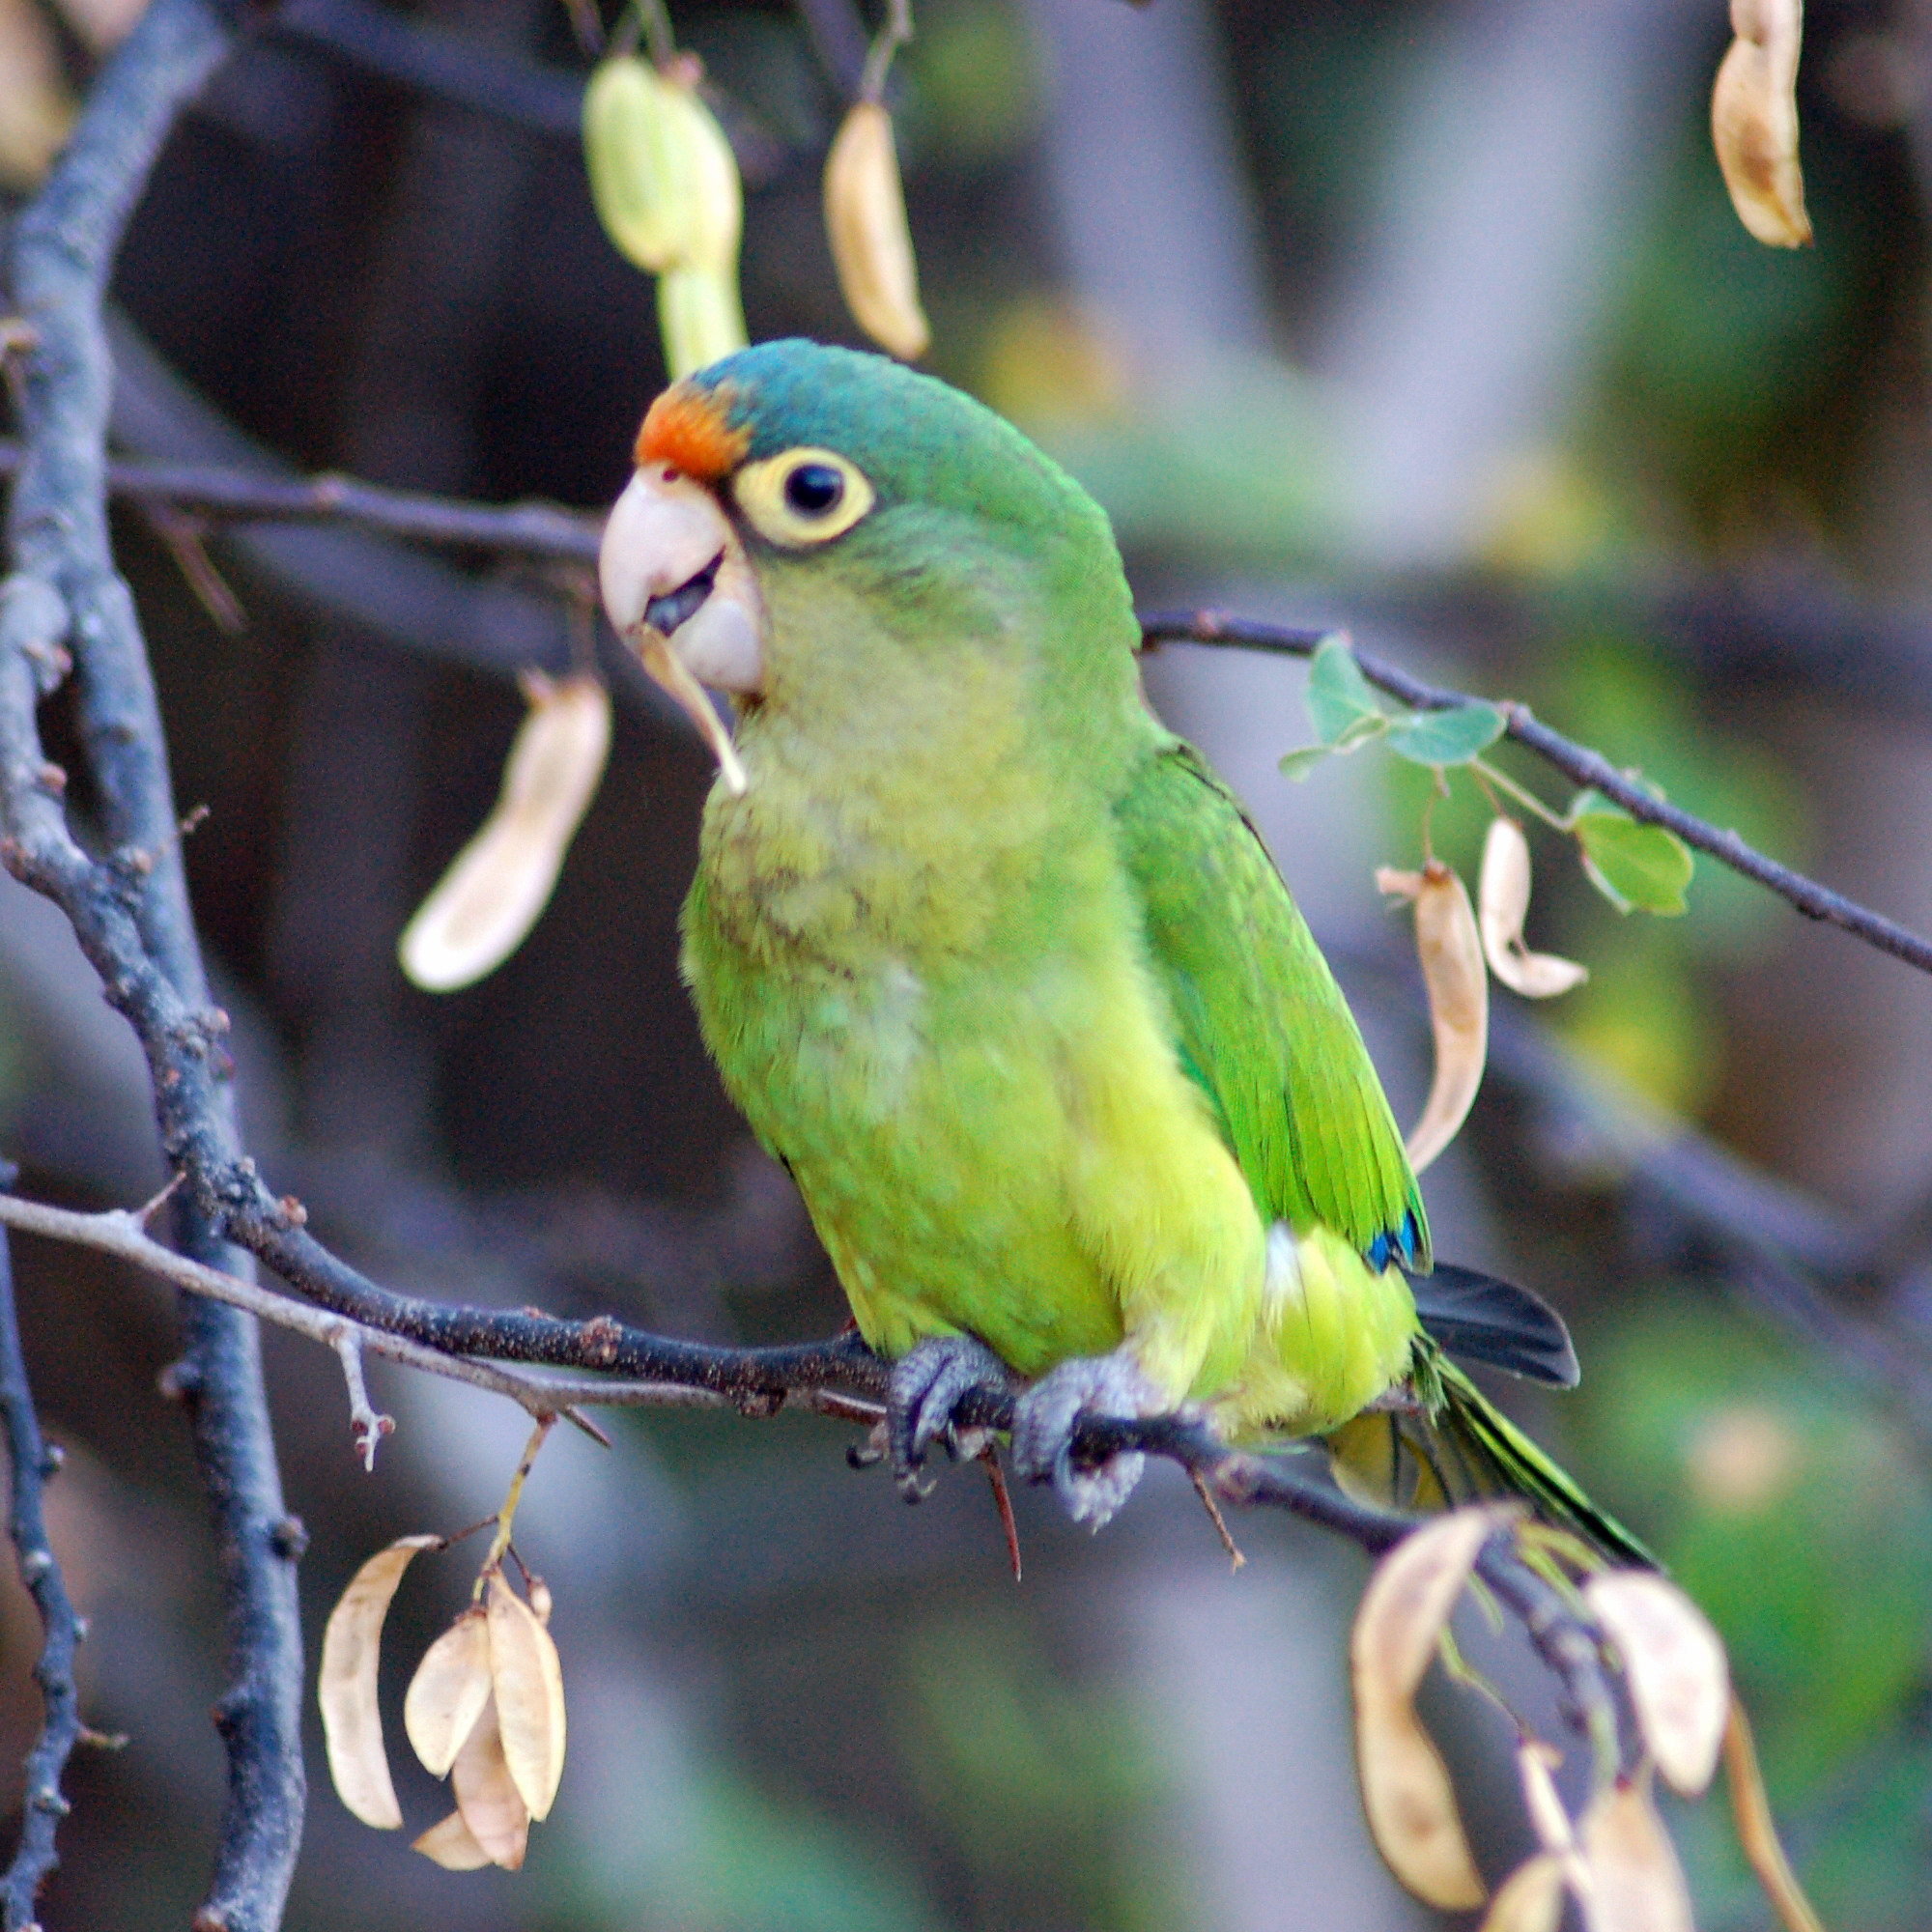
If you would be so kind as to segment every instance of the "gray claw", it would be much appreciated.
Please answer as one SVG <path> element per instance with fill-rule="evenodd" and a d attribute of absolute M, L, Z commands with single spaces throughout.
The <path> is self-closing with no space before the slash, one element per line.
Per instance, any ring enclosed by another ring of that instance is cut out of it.
<path fill-rule="evenodd" d="M 933 1443 L 942 1442 L 952 1461 L 967 1460 L 982 1451 L 990 1432 L 978 1428 L 962 1430 L 954 1426 L 953 1412 L 968 1394 L 986 1386 L 1005 1394 L 1012 1382 L 1006 1365 L 988 1348 L 972 1337 L 939 1337 L 921 1343 L 892 1367 L 888 1392 L 888 1452 L 895 1483 L 907 1501 L 918 1501 L 930 1488 L 920 1483 L 918 1472 Z"/>
<path fill-rule="evenodd" d="M 1096 1467 L 1082 1467 L 1073 1461 L 1072 1434 L 1081 1410 L 1129 1417 L 1157 1412 L 1164 1404 L 1134 1361 L 1118 1352 L 1109 1356 L 1072 1359 L 1060 1365 L 1016 1399 L 1011 1440 L 1012 1461 L 1017 1473 L 1034 1483 L 1050 1479 L 1072 1519 L 1099 1530 L 1121 1507 L 1142 1475 L 1146 1459 L 1138 1450 L 1119 1453 Z"/>

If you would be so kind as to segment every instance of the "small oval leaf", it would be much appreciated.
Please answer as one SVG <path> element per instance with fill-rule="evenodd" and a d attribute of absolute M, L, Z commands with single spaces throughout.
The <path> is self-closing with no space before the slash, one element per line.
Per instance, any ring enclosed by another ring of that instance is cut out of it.
<path fill-rule="evenodd" d="M 1501 814 L 1492 821 L 1485 842 L 1478 893 L 1479 921 L 1485 956 L 1494 977 L 1524 997 L 1549 998 L 1571 989 L 1588 978 L 1587 967 L 1554 955 L 1530 952 L 1524 944 L 1523 927 L 1530 897 L 1531 868 L 1529 845 L 1520 823 Z"/>
<path fill-rule="evenodd" d="M 357 1819 L 377 1829 L 398 1829 L 403 1821 L 389 1774 L 376 1693 L 381 1635 L 389 1604 L 411 1560 L 422 1549 L 440 1547 L 441 1539 L 431 1534 L 401 1538 L 360 1566 L 331 1612 L 325 1630 L 318 1690 L 331 1777 L 342 1803 Z"/>
<path fill-rule="evenodd" d="M 1584 1814 L 1579 1834 L 1582 1861 L 1590 1879 L 1581 1902 L 1587 1932 L 1694 1932 L 1690 1903 L 1683 1874 L 1650 1795 L 1647 1775 L 1627 1783 L 1613 1785 L 1602 1792 Z"/>
<path fill-rule="evenodd" d="M 1479 1932 L 1557 1932 L 1562 1915 L 1564 1872 L 1562 1861 L 1547 1852 L 1534 1856 L 1518 1868 L 1497 1891 Z"/>
<path fill-rule="evenodd" d="M 526 1854 L 529 1819 L 527 1809 L 507 1765 L 495 1702 L 490 1700 L 457 1755 L 451 1770 L 452 1786 L 462 1821 L 492 1862 L 506 1869 L 520 1869 Z"/>
<path fill-rule="evenodd" d="M 1334 748 L 1326 745 L 1318 745 L 1292 750 L 1278 760 L 1278 769 L 1285 778 L 1297 782 L 1305 780 L 1314 769 L 1330 755 Z"/>
<path fill-rule="evenodd" d="M 1393 721 L 1388 731 L 1389 749 L 1413 762 L 1434 767 L 1446 767 L 1468 763 L 1501 737 L 1508 724 L 1504 714 L 1494 706 L 1479 701 L 1461 706 L 1419 714 Z"/>
<path fill-rule="evenodd" d="M 445 1776 L 492 1692 L 489 1635 L 485 1614 L 474 1608 L 466 1610 L 426 1652 L 408 1689 L 404 1710 L 406 1732 L 422 1765 L 436 1777 Z"/>
<path fill-rule="evenodd" d="M 551 1809 L 561 1775 L 565 1746 L 565 1707 L 559 1662 L 553 1638 L 532 1611 L 497 1575 L 491 1579 L 488 1597 L 490 1667 L 504 1752 L 512 1776 L 532 1818 L 541 1821 Z"/>
<path fill-rule="evenodd" d="M 1606 811 L 1593 810 L 1579 814 L 1571 826 L 1582 848 L 1586 870 L 1596 887 L 1621 911 L 1641 910 L 1663 916 L 1678 916 L 1688 911 L 1684 894 L 1695 869 L 1692 854 L 1680 838 L 1663 828 Z"/>
<path fill-rule="evenodd" d="M 1615 1571 L 1592 1577 L 1583 1587 L 1584 1600 L 1620 1653 L 1642 1738 L 1665 1781 L 1682 1796 L 1696 1797 L 1709 1785 L 1722 1746 L 1731 1698 L 1725 1650 L 1715 1630 L 1688 1596 L 1662 1577 L 1639 1571 Z"/>
<path fill-rule="evenodd" d="M 412 1842 L 412 1848 L 444 1869 L 462 1871 L 479 1869 L 492 1863 L 490 1856 L 478 1842 L 458 1811 L 450 1814 Z"/>
<path fill-rule="evenodd" d="M 1363 675 L 1348 643 L 1336 636 L 1323 639 L 1313 655 L 1304 701 L 1320 739 L 1332 747 L 1365 717 L 1384 717 L 1375 693 Z"/>

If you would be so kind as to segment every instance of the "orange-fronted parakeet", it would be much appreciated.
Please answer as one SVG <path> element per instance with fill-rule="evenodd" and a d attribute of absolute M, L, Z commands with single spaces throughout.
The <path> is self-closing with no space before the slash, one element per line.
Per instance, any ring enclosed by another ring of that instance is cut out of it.
<path fill-rule="evenodd" d="M 1022 1474 L 1053 1477 L 1076 1516 L 1104 1521 L 1138 1475 L 1138 1457 L 1082 1470 L 1067 1452 L 1079 1408 L 1147 1414 L 1197 1404 L 1230 1439 L 1325 1435 L 1359 1478 L 1419 1468 L 1425 1488 L 1520 1490 L 1624 1554 L 1641 1554 L 1443 1358 L 1444 1348 L 1559 1382 L 1576 1376 L 1561 1323 L 1530 1295 L 1433 1263 L 1424 1207 L 1391 1112 L 1352 1017 L 1274 866 L 1227 787 L 1142 702 L 1131 598 L 1105 516 L 1082 489 L 993 412 L 938 382 L 874 356 L 787 340 L 744 351 L 671 387 L 651 408 L 602 547 L 602 589 L 612 623 L 711 737 L 724 766 L 704 811 L 698 870 L 683 914 L 683 970 L 726 1089 L 798 1183 L 867 1343 L 893 1364 L 894 1435 L 903 1483 L 974 1382 L 1018 1377 L 1013 1453 Z M 731 694 L 735 753 L 699 686 Z"/>

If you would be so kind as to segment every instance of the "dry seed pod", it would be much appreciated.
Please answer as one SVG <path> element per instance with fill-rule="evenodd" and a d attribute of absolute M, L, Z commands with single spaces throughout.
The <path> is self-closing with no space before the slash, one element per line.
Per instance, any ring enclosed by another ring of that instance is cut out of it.
<path fill-rule="evenodd" d="M 488 1597 L 490 1668 L 504 1755 L 518 1791 L 532 1819 L 543 1820 L 553 1804 L 563 1766 L 566 1721 L 559 1662 L 554 1641 L 533 1612 L 498 1576 L 491 1578 Z"/>
<path fill-rule="evenodd" d="M 1520 1776 L 1530 1820 L 1539 1839 L 1547 1851 L 1558 1855 L 1570 1852 L 1575 1842 L 1570 1819 L 1553 1783 L 1552 1771 L 1561 1761 L 1559 1756 L 1541 1743 L 1527 1742 L 1519 1747 L 1518 1758 Z"/>
<path fill-rule="evenodd" d="M 478 1842 L 458 1811 L 450 1814 L 412 1841 L 412 1848 L 444 1869 L 462 1871 L 480 1869 L 492 1862 L 489 1855 Z"/>
<path fill-rule="evenodd" d="M 491 1692 L 489 1635 L 484 1612 L 469 1608 L 426 1652 L 405 1695 L 405 1729 L 421 1763 L 435 1777 L 446 1776 L 461 1746 L 475 1724 Z"/>
<path fill-rule="evenodd" d="M 74 121 L 74 102 L 62 77 L 60 51 L 49 24 L 30 0 L 0 0 L 0 185 L 23 192 L 37 185 L 66 142 Z"/>
<path fill-rule="evenodd" d="M 1435 1075 L 1424 1113 L 1406 1139 L 1411 1168 L 1419 1174 L 1450 1144 L 1468 1112 L 1480 1086 L 1487 1056 L 1488 980 L 1475 914 L 1460 876 L 1439 861 L 1431 860 L 1420 874 L 1379 868 L 1375 876 L 1379 892 L 1414 900 L 1418 949 L 1429 997 L 1435 1054 Z"/>
<path fill-rule="evenodd" d="M 402 967 L 412 982 L 430 991 L 452 991 L 486 977 L 522 942 L 552 895 L 568 845 L 599 783 L 608 751 L 611 725 L 610 695 L 595 678 L 579 674 L 554 684 L 533 677 L 525 686 L 531 708 L 512 746 L 497 805 L 405 929 L 398 946 Z"/>
<path fill-rule="evenodd" d="M 1694 1932 L 1689 1891 L 1672 1847 L 1652 1802 L 1647 1776 L 1602 1791 L 1581 1820 L 1580 1849 L 1588 1883 L 1580 1902 L 1587 1932 Z"/>
<path fill-rule="evenodd" d="M 877 100 L 860 100 L 848 112 L 827 156 L 823 187 L 826 225 L 841 292 L 853 316 L 873 339 L 898 358 L 912 360 L 925 353 L 931 332 L 918 297 L 916 261 L 911 242 L 891 116 Z"/>
<path fill-rule="evenodd" d="M 1376 1844 L 1394 1876 L 1415 1896 L 1443 1911 L 1467 1910 L 1482 1905 L 1487 1893 L 1468 1848 L 1446 1767 L 1408 1704 L 1378 1697 L 1366 1702 L 1358 1694 L 1356 1707 L 1358 1764 L 1365 1812 Z"/>
<path fill-rule="evenodd" d="M 1794 248 L 1810 242 L 1813 235 L 1804 208 L 1799 155 L 1799 121 L 1795 93 L 1802 35 L 1802 0 L 1731 0 L 1731 18 L 1736 38 L 1723 59 L 1714 86 L 1712 111 L 1714 144 L 1735 210 L 1748 232 L 1768 244 Z"/>
<path fill-rule="evenodd" d="M 1531 891 L 1530 848 L 1520 823 L 1500 814 L 1492 820 L 1486 837 L 1479 885 L 1479 919 L 1484 954 L 1494 977 L 1517 992 L 1529 998 L 1549 998 L 1569 990 L 1588 978 L 1586 966 L 1558 956 L 1527 951 L 1522 933 Z"/>
<path fill-rule="evenodd" d="M 1507 1511 L 1479 1508 L 1457 1511 L 1406 1537 L 1379 1563 L 1358 1609 L 1350 1643 L 1359 1768 L 1365 1810 L 1378 1846 L 1398 1879 L 1416 1895 L 1442 1909 L 1468 1909 L 1482 1902 L 1486 1894 L 1464 1838 L 1447 1771 L 1415 1716 L 1411 1700 L 1486 1538 L 1509 1516 Z"/>
<path fill-rule="evenodd" d="M 529 1819 L 527 1810 L 507 1764 L 494 1701 L 489 1701 L 452 1764 L 451 1778 L 460 1817 L 491 1862 L 507 1869 L 520 1869 L 525 1858 Z"/>
<path fill-rule="evenodd" d="M 327 1621 L 319 1673 L 319 1698 L 332 1780 L 343 1804 L 359 1820 L 378 1829 L 397 1829 L 403 1821 L 389 1774 L 376 1694 L 381 1634 L 390 1602 L 410 1562 L 419 1550 L 440 1546 L 440 1537 L 420 1535 L 400 1539 L 366 1561 L 354 1577 Z"/>
<path fill-rule="evenodd" d="M 1548 1853 L 1535 1855 L 1518 1868 L 1496 1893 L 1479 1932 L 1558 1932 L 1563 1903 L 1564 1870 L 1562 1860 Z"/>
<path fill-rule="evenodd" d="M 1642 1737 L 1665 1782 L 1682 1796 L 1695 1797 L 1709 1785 L 1722 1746 L 1731 1698 L 1724 1646 L 1710 1623 L 1684 1593 L 1661 1576 L 1639 1571 L 1616 1571 L 1592 1577 L 1583 1587 L 1584 1600 L 1620 1653 Z"/>

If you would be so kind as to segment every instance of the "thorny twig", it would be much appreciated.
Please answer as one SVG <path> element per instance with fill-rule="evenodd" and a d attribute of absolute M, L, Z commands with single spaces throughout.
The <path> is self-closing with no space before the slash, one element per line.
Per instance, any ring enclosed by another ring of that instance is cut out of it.
<path fill-rule="evenodd" d="M 1932 972 L 1932 942 L 1754 850 L 1732 830 L 1719 828 L 1660 798 L 1595 751 L 1571 740 L 1536 719 L 1526 704 L 1512 701 L 1496 704 L 1506 720 L 1506 734 L 1580 785 L 1591 787 L 1642 821 L 1654 823 L 1778 895 L 1805 916 L 1832 924 L 1921 971 Z M 1288 655 L 1310 656 L 1329 633 L 1278 626 L 1206 610 L 1189 612 L 1151 612 L 1140 617 L 1145 650 L 1179 641 L 1236 647 Z M 1356 649 L 1354 659 L 1368 681 L 1417 711 L 1458 709 L 1485 700 L 1429 684 Z"/>

